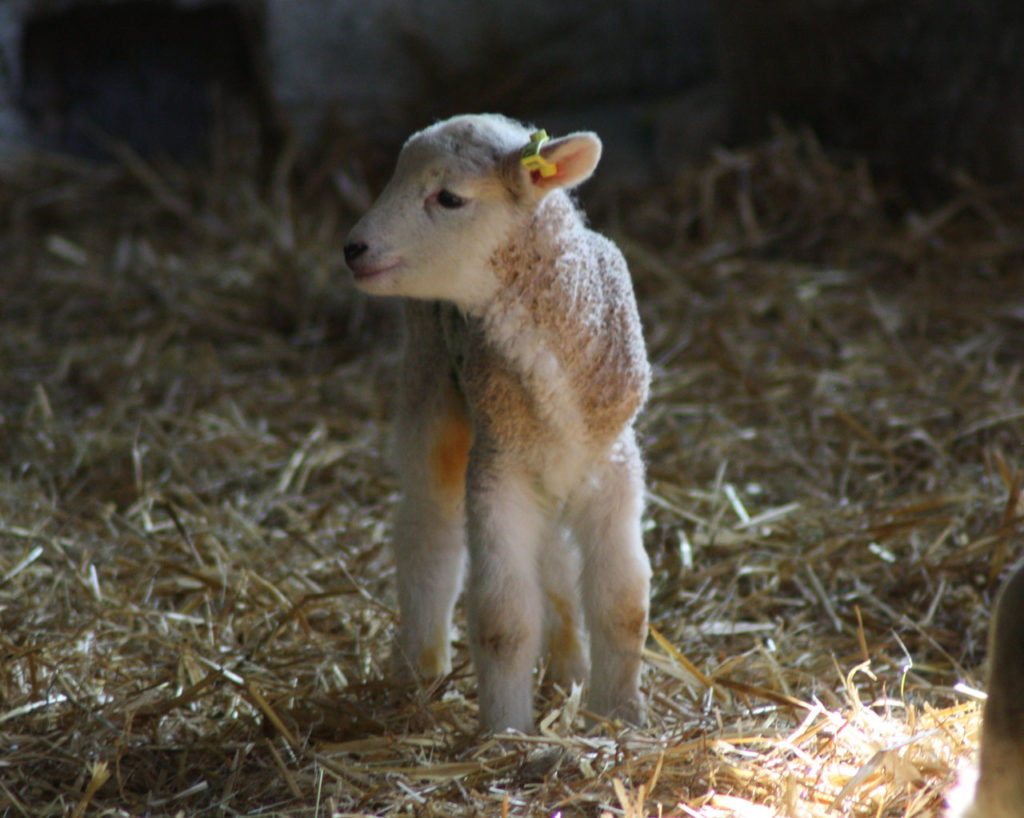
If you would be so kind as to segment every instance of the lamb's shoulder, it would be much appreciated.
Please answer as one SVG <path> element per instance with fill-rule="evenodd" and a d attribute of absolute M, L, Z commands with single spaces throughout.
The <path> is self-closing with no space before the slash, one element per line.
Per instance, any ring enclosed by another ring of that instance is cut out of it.
<path fill-rule="evenodd" d="M 587 227 L 567 196 L 554 194 L 542 205 L 528 230 L 512 239 L 494 255 L 493 263 L 500 285 L 498 295 L 483 319 L 483 331 L 497 350 L 508 360 L 531 395 L 539 413 L 562 433 L 598 442 L 611 442 L 631 422 L 646 399 L 650 376 L 639 317 L 626 261 L 614 243 Z"/>
<path fill-rule="evenodd" d="M 581 356 L 586 362 L 588 392 L 595 404 L 595 412 L 602 406 L 619 405 L 628 410 L 630 419 L 646 401 L 651 376 L 637 303 L 626 260 L 617 245 L 606 237 L 593 231 L 587 231 L 593 255 L 592 274 L 587 287 L 588 292 L 600 293 L 589 306 L 586 332 L 577 336 L 587 343 Z"/>

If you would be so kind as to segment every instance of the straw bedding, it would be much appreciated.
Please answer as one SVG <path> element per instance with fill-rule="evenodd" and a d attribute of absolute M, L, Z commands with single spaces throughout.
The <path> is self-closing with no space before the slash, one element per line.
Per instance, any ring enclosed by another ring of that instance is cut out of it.
<path fill-rule="evenodd" d="M 652 723 L 642 731 L 588 723 L 579 693 L 540 686 L 538 735 L 497 739 L 476 735 L 475 688 L 462 631 L 456 635 L 456 672 L 430 688 L 408 692 L 389 685 L 386 657 L 396 618 L 388 537 L 397 484 L 385 458 L 398 336 L 394 310 L 354 295 L 341 272 L 340 241 L 366 194 L 354 177 L 320 170 L 294 185 L 285 166 L 264 189 L 244 162 L 220 161 L 205 174 L 144 163 L 123 150 L 116 165 L 98 169 L 48 157 L 2 173 L 0 211 L 0 812 L 10 816 L 92 815 L 739 816 L 929 816 L 974 750 L 988 611 L 1002 571 L 1020 552 L 1024 318 L 1021 198 L 952 175 L 928 204 L 872 177 L 861 162 L 829 159 L 809 136 L 781 131 L 762 145 L 717 154 L 679 178 L 644 190 L 605 190 L 587 203 L 595 225 L 619 241 L 632 265 L 656 375 L 652 398 L 640 424 L 650 475 L 645 541 L 656 571 L 644 681 Z"/>

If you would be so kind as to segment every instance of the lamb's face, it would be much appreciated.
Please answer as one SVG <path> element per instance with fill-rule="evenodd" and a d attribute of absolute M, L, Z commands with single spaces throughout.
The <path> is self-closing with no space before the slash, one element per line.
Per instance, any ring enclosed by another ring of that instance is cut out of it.
<path fill-rule="evenodd" d="M 524 216 L 512 185 L 517 176 L 515 147 L 454 140 L 449 130 L 429 130 L 414 137 L 401 152 L 394 175 L 380 197 L 351 231 L 344 251 L 356 285 L 368 293 L 453 301 L 468 309 L 488 301 L 496 285 L 487 261 Z"/>
<path fill-rule="evenodd" d="M 516 230 L 527 224 L 540 200 L 554 189 L 573 187 L 588 178 L 599 160 L 602 145 L 594 134 L 580 133 L 544 143 L 539 152 L 553 171 L 546 175 L 526 168 L 519 159 L 531 138 L 528 128 L 499 115 L 472 115 L 452 118 L 417 133 L 407 143 L 399 157 L 393 177 L 377 201 L 350 232 L 344 254 L 357 286 L 368 293 L 450 301 L 469 311 L 489 303 L 499 285 L 488 261 Z"/>

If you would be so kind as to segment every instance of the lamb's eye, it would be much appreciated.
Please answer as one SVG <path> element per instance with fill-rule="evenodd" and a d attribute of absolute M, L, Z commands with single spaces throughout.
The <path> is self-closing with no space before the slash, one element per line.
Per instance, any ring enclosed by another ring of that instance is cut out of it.
<path fill-rule="evenodd" d="M 437 197 L 438 204 L 447 209 L 456 209 L 462 207 L 465 203 L 465 199 L 457 195 L 446 189 L 443 189 L 438 192 Z"/>

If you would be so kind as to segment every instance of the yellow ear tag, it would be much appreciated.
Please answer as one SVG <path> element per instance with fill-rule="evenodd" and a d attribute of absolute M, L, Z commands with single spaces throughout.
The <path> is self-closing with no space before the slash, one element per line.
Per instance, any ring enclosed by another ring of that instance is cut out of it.
<path fill-rule="evenodd" d="M 531 141 L 523 150 L 521 156 L 521 164 L 529 171 L 539 173 L 541 177 L 548 178 L 557 174 L 558 168 L 556 164 L 549 161 L 540 154 L 540 149 L 549 139 L 545 130 L 538 130 L 531 135 Z"/>

